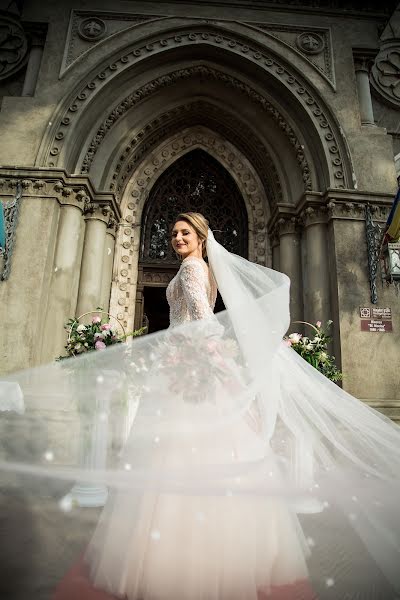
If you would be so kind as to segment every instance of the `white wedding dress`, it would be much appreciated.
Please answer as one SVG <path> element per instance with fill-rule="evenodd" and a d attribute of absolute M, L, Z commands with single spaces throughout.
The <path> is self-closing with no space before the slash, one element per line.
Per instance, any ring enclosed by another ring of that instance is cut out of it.
<path fill-rule="evenodd" d="M 6 379 L 21 390 L 26 411 L 15 420 L 16 432 L 6 429 L 13 442 L 0 460 L 0 468 L 19 478 L 22 494 L 44 494 L 57 505 L 74 481 L 108 485 L 111 493 L 84 557 L 94 586 L 116 597 L 134 600 L 378 600 L 400 599 L 400 430 L 396 425 L 325 378 L 282 341 L 289 326 L 289 280 L 285 275 L 226 252 L 209 231 L 206 248 L 212 276 L 203 260 L 187 258 L 168 288 L 172 327 L 110 348 L 12 375 Z M 139 404 L 119 461 L 114 454 L 121 450 L 118 417 L 128 400 Z M 95 449 L 107 447 L 105 438 L 90 446 L 108 428 L 108 460 L 99 467 Z M 227 310 L 213 315 L 217 285 Z M 84 530 L 86 512 L 72 511 L 71 518 L 81 519 Z M 85 461 L 76 449 L 83 448 Z"/>
<path fill-rule="evenodd" d="M 308 548 L 294 511 L 272 499 L 235 496 L 228 488 L 224 495 L 156 493 L 149 493 L 137 496 L 130 491 L 117 493 L 108 504 L 86 555 L 94 584 L 116 595 L 133 600 L 255 600 L 268 597 L 273 588 L 297 583 L 307 578 L 306 556 Z M 162 458 L 162 468 L 167 469 L 179 466 L 191 468 L 210 462 L 251 462 L 263 459 L 267 451 L 265 442 L 258 431 L 256 416 L 248 412 L 236 423 L 219 431 L 219 435 L 204 434 L 171 441 Z M 217 288 L 205 262 L 195 257 L 183 261 L 178 273 L 168 286 L 167 297 L 170 307 L 170 329 L 185 322 L 203 319 L 213 322 Z M 211 328 L 215 337 L 222 328 L 216 320 Z M 157 448 L 154 453 L 154 461 L 161 461 Z M 134 424 L 131 435 L 135 436 Z"/>

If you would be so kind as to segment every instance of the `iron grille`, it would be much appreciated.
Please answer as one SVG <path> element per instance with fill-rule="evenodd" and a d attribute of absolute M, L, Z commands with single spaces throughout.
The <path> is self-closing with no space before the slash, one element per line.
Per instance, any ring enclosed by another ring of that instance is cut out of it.
<path fill-rule="evenodd" d="M 144 232 L 141 255 L 142 262 L 159 262 L 163 264 L 173 264 L 178 261 L 170 245 L 170 230 L 178 213 L 190 211 L 200 212 L 209 220 L 211 229 L 215 230 L 215 237 L 230 251 L 246 257 L 248 244 L 247 237 L 248 228 L 247 215 L 243 199 L 235 182 L 226 169 L 216 160 L 203 150 L 197 149 L 188 153 L 170 166 L 160 177 L 152 189 L 145 208 Z"/>

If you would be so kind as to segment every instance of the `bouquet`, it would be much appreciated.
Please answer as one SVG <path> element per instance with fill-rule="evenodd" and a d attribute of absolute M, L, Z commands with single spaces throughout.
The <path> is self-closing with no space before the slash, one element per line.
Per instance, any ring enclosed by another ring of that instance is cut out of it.
<path fill-rule="evenodd" d="M 75 318 L 70 318 L 64 327 L 68 332 L 68 340 L 65 346 L 66 356 L 61 356 L 56 360 L 60 360 L 88 352 L 103 350 L 112 345 L 121 343 L 126 340 L 129 336 L 136 337 L 141 335 L 147 331 L 145 327 L 126 334 L 122 324 L 114 317 L 103 311 L 100 308 L 95 311 L 90 312 Z M 80 318 L 95 313 L 89 324 L 80 323 Z M 110 322 L 110 318 L 115 319 L 115 325 Z M 100 317 L 98 313 L 105 314 L 104 318 Z M 122 334 L 118 330 L 122 329 Z"/>
<path fill-rule="evenodd" d="M 329 354 L 327 350 L 328 343 L 332 340 L 328 332 L 332 324 L 330 319 L 324 329 L 320 320 L 314 325 L 308 322 L 298 321 L 296 323 L 303 323 L 314 329 L 315 333 L 313 338 L 297 333 L 292 333 L 288 336 L 284 338 L 286 344 L 294 350 L 305 360 L 329 379 L 335 382 L 342 379 L 342 373 L 337 368 L 335 364 L 335 357 Z"/>

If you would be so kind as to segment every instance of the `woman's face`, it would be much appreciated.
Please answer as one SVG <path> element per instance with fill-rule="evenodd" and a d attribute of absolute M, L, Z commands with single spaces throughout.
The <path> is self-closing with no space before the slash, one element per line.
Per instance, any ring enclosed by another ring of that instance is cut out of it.
<path fill-rule="evenodd" d="M 202 257 L 202 244 L 197 234 L 191 225 L 185 221 L 177 221 L 174 226 L 172 232 L 172 246 L 174 250 L 182 259 L 191 256 L 195 256 Z"/>

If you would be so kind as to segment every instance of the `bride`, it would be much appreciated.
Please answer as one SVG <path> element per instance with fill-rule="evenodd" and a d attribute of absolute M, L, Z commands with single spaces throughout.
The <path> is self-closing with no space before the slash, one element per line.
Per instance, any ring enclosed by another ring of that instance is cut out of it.
<path fill-rule="evenodd" d="M 289 586 L 303 598 L 315 597 L 306 594 L 307 569 L 305 560 L 308 550 L 294 511 L 272 499 L 234 495 L 227 490 L 208 493 L 185 490 L 185 494 L 153 492 L 134 497 L 131 492 L 120 492 L 106 508 L 101 521 L 86 554 L 94 585 L 130 600 L 189 600 L 193 599 L 216 600 L 249 600 L 270 597 L 276 587 Z M 224 383 L 229 376 L 231 385 L 237 376 L 233 360 L 225 364 L 226 358 L 217 350 L 222 338 L 223 326 L 215 320 L 213 312 L 217 291 L 214 275 L 205 261 L 209 225 L 202 215 L 195 213 L 180 214 L 172 230 L 172 247 L 182 261 L 179 271 L 166 290 L 170 309 L 170 337 L 174 341 L 174 329 L 186 322 L 206 320 L 198 334 L 197 343 L 202 344 L 200 336 L 206 336 L 208 352 L 220 363 Z M 160 461 L 160 468 L 169 471 L 177 467 L 189 471 L 217 464 L 264 461 L 267 451 L 260 420 L 253 407 L 228 424 L 221 425 L 213 432 L 208 430 L 177 435 L 165 445 L 161 461 L 157 448 L 150 462 Z M 183 399 L 199 405 L 205 398 L 197 397 L 200 392 L 196 387 L 198 375 L 194 374 L 191 381 L 176 381 L 177 396 L 182 392 Z M 226 400 L 223 390 L 214 391 L 214 403 L 206 418 L 216 418 Z M 178 350 L 183 351 L 180 360 L 186 360 L 187 340 L 179 338 Z M 124 455 L 135 457 L 136 453 L 131 445 Z M 131 435 L 134 446 L 135 422 Z M 190 387 L 180 392 L 180 385 Z M 233 479 L 240 481 L 240 474 Z"/>
<path fill-rule="evenodd" d="M 70 591 L 64 581 L 55 595 L 56 600 L 115 597 L 130 600 L 305 600 L 393 599 L 400 596 L 400 431 L 389 419 L 350 396 L 314 369 L 281 341 L 289 325 L 289 281 L 286 276 L 227 252 L 215 239 L 204 216 L 190 212 L 179 215 L 172 229 L 172 247 L 182 260 L 179 271 L 166 290 L 170 309 L 170 328 L 100 353 L 89 353 L 74 360 L 81 372 L 113 368 L 123 373 L 130 394 L 139 397 L 139 406 L 124 448 L 121 466 L 91 473 L 91 480 L 107 482 L 113 489 L 84 557 L 92 586 L 88 595 Z M 43 368 L 39 377 L 18 378 L 26 398 L 62 392 L 76 402 L 76 388 L 69 393 L 59 366 Z M 93 403 L 92 384 L 80 377 L 79 402 Z M 66 469 L 40 466 L 37 474 L 69 479 Z M 227 310 L 217 315 L 213 313 L 218 288 Z M 89 477 L 87 470 L 73 470 L 71 477 Z"/>

